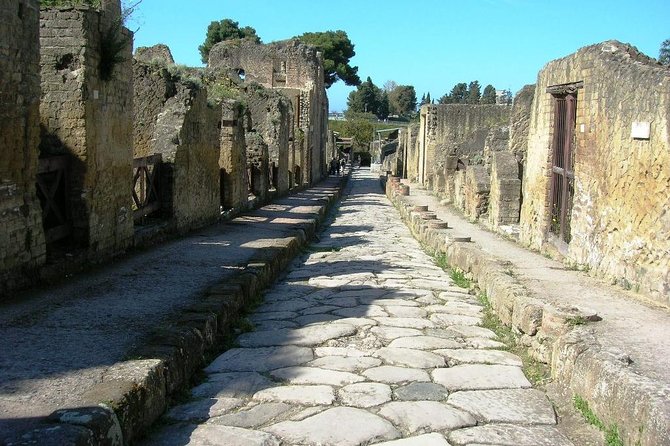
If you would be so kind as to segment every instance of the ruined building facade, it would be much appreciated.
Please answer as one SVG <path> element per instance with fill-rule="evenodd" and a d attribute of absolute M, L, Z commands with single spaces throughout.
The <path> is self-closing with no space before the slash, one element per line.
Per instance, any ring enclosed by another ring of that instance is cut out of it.
<path fill-rule="evenodd" d="M 290 136 L 292 148 L 289 153 L 289 169 L 294 184 L 309 184 L 324 176 L 327 162 L 325 151 L 326 144 L 328 100 L 325 91 L 322 55 L 311 47 L 294 39 L 267 44 L 258 44 L 250 40 L 232 41 L 218 43 L 210 50 L 208 66 L 211 69 L 231 69 L 245 79 L 245 83 L 256 83 L 264 87 L 281 92 L 290 101 L 294 117 Z"/>
<path fill-rule="evenodd" d="M 422 107 L 420 124 L 401 132 L 398 156 L 403 160 L 402 175 L 427 187 L 462 211 L 469 218 L 517 238 L 524 245 L 563 258 L 565 262 L 644 293 L 663 303 L 670 299 L 670 185 L 670 71 L 626 44 L 611 41 L 583 48 L 568 57 L 550 62 L 539 74 L 536 85 L 524 87 L 516 96 L 512 106 L 429 105 Z"/>
<path fill-rule="evenodd" d="M 321 57 L 313 48 L 291 41 L 267 45 L 233 45 L 229 57 L 220 57 L 211 69 L 193 69 L 175 65 L 168 48 L 162 45 L 141 49 L 132 57 L 132 33 L 123 27 L 120 0 L 102 0 L 99 8 L 82 5 L 41 8 L 38 0 L 9 0 L 0 4 L 0 96 L 0 138 L 3 148 L 0 173 L 0 294 L 34 281 L 35 277 L 58 276 L 92 262 L 101 262 L 132 247 L 163 238 L 166 234 L 184 232 L 255 206 L 295 188 L 321 180 L 326 164 L 327 108 Z"/>

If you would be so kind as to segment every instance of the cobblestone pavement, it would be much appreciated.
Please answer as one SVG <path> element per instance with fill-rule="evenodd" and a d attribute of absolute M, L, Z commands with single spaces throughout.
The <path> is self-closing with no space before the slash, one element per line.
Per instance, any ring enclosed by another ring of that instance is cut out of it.
<path fill-rule="evenodd" d="M 544 394 L 533 388 L 522 372 L 520 358 L 501 350 L 493 332 L 479 326 L 482 309 L 476 298 L 454 285 L 447 273 L 438 268 L 416 242 L 380 190 L 377 177 L 364 170 L 355 171 L 346 195 L 332 222 L 306 256 L 296 261 L 285 277 L 266 293 L 264 302 L 250 318 L 256 328 L 237 337 L 237 347 L 224 352 L 205 369 L 206 379 L 192 390 L 192 400 L 169 411 L 164 424 L 145 441 L 147 445 L 419 445 L 471 445 L 560 446 L 573 444 L 557 430 L 554 409 Z"/>

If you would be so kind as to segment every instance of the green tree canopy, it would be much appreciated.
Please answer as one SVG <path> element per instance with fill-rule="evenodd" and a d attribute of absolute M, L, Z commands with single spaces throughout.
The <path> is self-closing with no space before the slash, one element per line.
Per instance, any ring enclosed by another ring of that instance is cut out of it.
<path fill-rule="evenodd" d="M 345 122 L 343 132 L 348 137 L 352 137 L 354 140 L 354 148 L 360 150 L 368 151 L 370 142 L 374 139 L 374 127 L 369 118 L 369 114 L 358 113 L 348 110 L 345 114 Z"/>
<path fill-rule="evenodd" d="M 386 105 L 387 109 L 384 111 L 383 97 L 382 90 L 377 87 L 373 82 L 369 76 L 365 82 L 361 83 L 357 88 L 349 94 L 347 102 L 348 110 L 355 113 L 372 113 L 381 118 L 385 112 L 388 117 L 388 101 Z"/>
<path fill-rule="evenodd" d="M 668 66 L 670 66 L 670 39 L 665 39 L 667 40 L 663 41 L 660 47 L 658 61 L 662 64 Z"/>
<path fill-rule="evenodd" d="M 224 19 L 220 21 L 212 21 L 208 27 L 206 37 L 204 42 L 199 48 L 202 62 L 207 63 L 210 50 L 215 44 L 223 41 L 246 38 L 254 40 L 257 43 L 262 43 L 254 28 L 247 26 L 240 28 L 239 23 L 230 19 Z"/>
<path fill-rule="evenodd" d="M 388 92 L 389 103 L 390 107 L 390 113 L 402 116 L 408 116 L 416 110 L 417 102 L 416 93 L 413 86 L 401 85 L 396 85 L 393 89 Z M 423 99 L 425 100 L 425 95 Z"/>
<path fill-rule="evenodd" d="M 490 84 L 485 87 L 482 95 L 480 101 L 481 104 L 495 104 L 496 102 L 496 92 L 495 87 Z"/>
<path fill-rule="evenodd" d="M 465 103 L 470 104 L 478 104 L 480 100 L 481 94 L 481 88 L 479 82 L 475 80 L 470 82 L 468 86 L 467 92 L 465 96 Z"/>
<path fill-rule="evenodd" d="M 305 33 L 296 38 L 300 41 L 315 47 L 322 53 L 324 62 L 324 77 L 326 89 L 339 80 L 344 81 L 346 85 L 355 86 L 360 85 L 361 81 L 357 73 L 358 67 L 349 65 L 350 59 L 355 56 L 354 45 L 348 37 L 345 31 L 340 30 L 336 31 L 316 32 Z"/>

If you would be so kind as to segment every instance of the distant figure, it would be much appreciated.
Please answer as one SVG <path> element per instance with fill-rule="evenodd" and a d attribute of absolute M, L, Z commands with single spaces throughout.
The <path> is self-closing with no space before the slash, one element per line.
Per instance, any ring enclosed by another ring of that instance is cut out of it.
<path fill-rule="evenodd" d="M 340 161 L 340 166 L 343 172 L 344 172 L 344 167 L 345 169 L 346 162 L 345 158 L 342 158 Z"/>
<path fill-rule="evenodd" d="M 339 163 L 336 159 L 335 162 L 336 166 L 337 174 L 339 177 L 341 168 L 340 161 Z"/>
<path fill-rule="evenodd" d="M 332 158 L 330 162 L 329 171 L 330 175 L 335 175 L 336 171 L 336 165 L 337 163 L 336 158 Z"/>

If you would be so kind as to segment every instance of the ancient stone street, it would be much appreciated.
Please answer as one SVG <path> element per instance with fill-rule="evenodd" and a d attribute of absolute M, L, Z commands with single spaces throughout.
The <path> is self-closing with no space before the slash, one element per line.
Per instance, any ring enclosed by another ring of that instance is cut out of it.
<path fill-rule="evenodd" d="M 294 262 L 285 276 L 265 293 L 263 302 L 249 318 L 255 329 L 239 335 L 235 347 L 225 352 L 206 367 L 204 381 L 193 389 L 189 401 L 169 410 L 161 427 L 145 440 L 147 445 L 345 445 L 374 444 L 397 445 L 572 445 L 556 428 L 557 420 L 551 402 L 524 377 L 520 358 L 495 348 L 502 347 L 493 332 L 479 326 L 482 308 L 476 297 L 456 286 L 446 273 L 421 249 L 380 189 L 377 175 L 358 169 L 349 183 L 348 194 L 335 212 L 334 218 L 308 253 Z"/>

